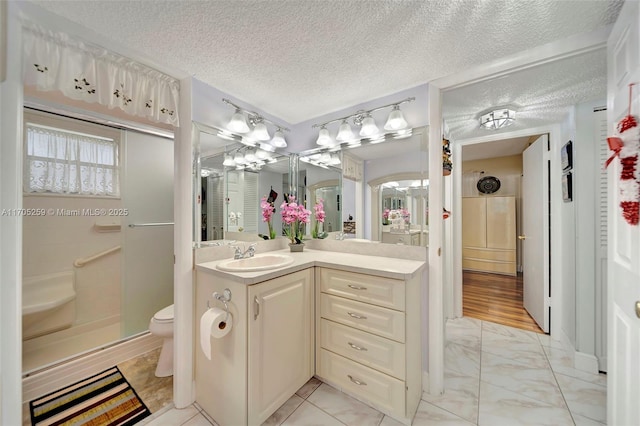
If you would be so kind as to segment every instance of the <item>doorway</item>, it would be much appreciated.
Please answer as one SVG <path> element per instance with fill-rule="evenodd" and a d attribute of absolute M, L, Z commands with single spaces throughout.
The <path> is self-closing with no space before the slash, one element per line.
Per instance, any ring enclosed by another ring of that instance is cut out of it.
<path fill-rule="evenodd" d="M 532 208 L 536 205 L 547 205 L 538 200 L 542 195 L 534 203 L 526 193 L 538 193 L 530 188 L 524 193 L 524 183 L 534 180 L 540 191 L 548 192 L 546 173 L 541 173 L 545 160 L 536 158 L 537 166 L 532 168 L 530 159 L 525 165 L 523 151 L 529 153 L 533 147 L 543 147 L 547 150 L 547 136 L 532 135 L 498 141 L 464 144 L 460 150 L 461 170 L 460 204 L 458 208 L 461 213 L 461 307 L 460 314 L 515 327 L 538 332 L 549 331 L 548 318 L 548 277 L 545 257 L 549 236 L 541 230 L 549 228 L 545 216 L 546 207 Z M 527 232 L 535 235 L 527 242 L 529 250 L 524 252 L 525 236 L 523 219 L 534 217 L 544 224 L 536 230 Z M 535 264 L 534 273 L 529 270 L 529 280 L 525 282 L 523 272 L 526 268 L 526 263 Z M 529 180 L 523 180 L 523 171 L 527 167 Z M 532 288 L 536 288 L 535 296 L 543 295 L 532 299 Z M 529 206 L 526 212 L 523 206 L 528 200 Z M 531 318 L 538 311 L 545 314 Z"/>

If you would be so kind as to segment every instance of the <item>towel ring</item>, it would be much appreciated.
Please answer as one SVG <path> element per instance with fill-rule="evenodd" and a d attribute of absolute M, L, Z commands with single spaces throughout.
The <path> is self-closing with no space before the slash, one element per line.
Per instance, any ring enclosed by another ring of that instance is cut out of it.
<path fill-rule="evenodd" d="M 230 290 L 231 289 L 225 288 L 222 295 L 217 292 L 212 293 L 212 297 L 220 301 L 224 304 L 225 312 L 225 320 L 223 321 L 227 322 L 229 315 L 229 310 L 228 303 L 232 298 L 232 294 Z M 209 300 L 207 300 L 207 308 L 210 309 L 213 307 L 210 304 Z"/>

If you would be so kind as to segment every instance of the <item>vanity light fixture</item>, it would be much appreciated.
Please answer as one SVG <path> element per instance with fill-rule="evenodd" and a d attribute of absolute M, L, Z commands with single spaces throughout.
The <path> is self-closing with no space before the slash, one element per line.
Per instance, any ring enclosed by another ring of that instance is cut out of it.
<path fill-rule="evenodd" d="M 289 129 L 271 121 L 256 112 L 244 109 L 224 97 L 223 102 L 233 107 L 235 111 L 227 125 L 228 130 L 238 133 L 248 133 L 252 130 L 249 125 L 253 126 L 253 130 L 248 138 L 254 141 L 252 142 L 243 140 L 243 143 L 250 145 L 255 145 L 255 141 L 269 141 L 275 148 L 283 148 L 287 146 L 284 136 L 283 131 L 289 131 Z M 277 129 L 272 139 L 267 128 L 267 122 Z"/>
<path fill-rule="evenodd" d="M 395 104 L 384 126 L 384 129 L 390 131 L 395 131 L 399 130 L 404 129 L 409 125 L 405 119 L 401 110 L 399 104 Z"/>
<path fill-rule="evenodd" d="M 230 154 L 225 154 L 224 157 L 223 166 L 230 167 L 235 166 L 236 164 L 233 158 Z"/>
<path fill-rule="evenodd" d="M 336 137 L 336 141 L 341 142 L 348 142 L 356 139 L 351 127 L 346 119 L 344 119 L 341 124 L 339 128 L 338 133 Z"/>
<path fill-rule="evenodd" d="M 270 141 L 271 145 L 277 148 L 282 148 L 287 147 L 287 143 L 284 137 L 284 135 L 281 128 L 279 126 L 274 134 L 274 138 Z M 283 130 L 287 130 L 289 129 L 285 129 Z"/>
<path fill-rule="evenodd" d="M 240 109 L 237 107 L 229 122 L 227 125 L 228 129 L 234 132 L 241 133 L 249 133 L 250 129 L 247 123 L 244 115 Z"/>
<path fill-rule="evenodd" d="M 322 126 L 319 132 L 319 135 L 317 141 L 316 140 L 317 145 L 322 146 L 327 146 L 332 144 L 332 140 L 329 133 L 328 129 L 324 126 Z"/>
<path fill-rule="evenodd" d="M 327 146 L 333 143 L 327 127 L 330 123 L 341 122 L 336 138 L 336 142 L 341 143 L 348 143 L 350 146 L 359 141 L 352 130 L 349 121 L 351 119 L 355 125 L 360 127 L 359 133 L 360 137 L 371 138 L 380 135 L 385 137 L 385 133 L 381 133 L 371 113 L 387 108 L 392 108 L 384 127 L 385 131 L 390 132 L 399 132 L 409 126 L 400 109 L 401 104 L 414 101 L 416 97 L 410 97 L 400 101 L 368 110 L 360 110 L 353 114 L 327 121 L 323 123 L 315 124 L 311 127 L 320 129 L 318 138 L 316 142 L 319 146 Z"/>
<path fill-rule="evenodd" d="M 480 120 L 480 124 L 482 128 L 490 130 L 495 130 L 512 125 L 515 120 L 515 111 L 507 108 L 500 108 L 481 115 Z"/>
<path fill-rule="evenodd" d="M 256 154 L 254 150 L 249 148 L 250 149 L 247 149 L 244 156 L 245 162 L 250 163 L 252 163 L 256 161 L 257 159 Z"/>
<path fill-rule="evenodd" d="M 361 128 L 359 134 L 364 137 L 370 137 L 379 134 L 379 129 L 370 113 L 364 117 L 361 123 Z"/>
<path fill-rule="evenodd" d="M 245 164 L 246 161 L 243 154 L 239 151 L 237 151 L 234 156 L 233 160 L 236 165 L 240 165 Z"/>
<path fill-rule="evenodd" d="M 266 124 L 265 125 L 264 120 L 261 116 L 258 122 L 257 121 L 252 134 L 253 138 L 254 138 L 260 141 L 267 141 L 271 139 L 271 137 L 269 134 Z"/>

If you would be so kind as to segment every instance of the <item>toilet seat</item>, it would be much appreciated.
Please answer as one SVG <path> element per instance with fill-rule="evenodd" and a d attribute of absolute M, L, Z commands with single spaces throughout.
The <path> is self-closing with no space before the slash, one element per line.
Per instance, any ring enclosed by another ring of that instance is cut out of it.
<path fill-rule="evenodd" d="M 173 322 L 174 318 L 174 306 L 173 304 L 171 305 L 166 307 L 157 312 L 156 313 L 153 317 L 153 320 L 158 323 L 166 323 Z"/>

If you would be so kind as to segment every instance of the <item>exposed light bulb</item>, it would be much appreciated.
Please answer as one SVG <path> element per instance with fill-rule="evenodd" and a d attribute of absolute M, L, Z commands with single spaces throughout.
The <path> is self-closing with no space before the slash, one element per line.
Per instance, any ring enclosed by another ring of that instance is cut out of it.
<path fill-rule="evenodd" d="M 370 137 L 378 134 L 379 130 L 373 118 L 370 114 L 364 118 L 362 122 L 362 126 L 360 132 L 359 131 L 360 136 L 366 137 Z"/>
<path fill-rule="evenodd" d="M 316 143 L 321 146 L 331 145 L 333 141 L 332 140 L 329 133 L 328 128 L 327 130 L 325 126 L 322 126 L 319 132 L 319 135 L 317 140 Z"/>
<path fill-rule="evenodd" d="M 244 115 L 240 109 L 236 109 L 236 110 L 231 119 L 227 125 L 228 129 L 234 132 L 241 133 L 246 133 L 250 131 L 250 129 L 247 123 Z"/>
<path fill-rule="evenodd" d="M 389 115 L 387 121 L 384 126 L 384 129 L 389 131 L 400 130 L 406 128 L 408 124 L 404 117 L 402 112 L 400 109 L 399 105 L 394 105 L 393 109 Z"/>

